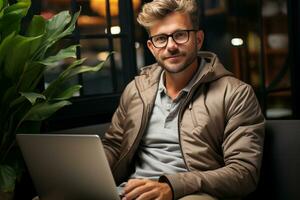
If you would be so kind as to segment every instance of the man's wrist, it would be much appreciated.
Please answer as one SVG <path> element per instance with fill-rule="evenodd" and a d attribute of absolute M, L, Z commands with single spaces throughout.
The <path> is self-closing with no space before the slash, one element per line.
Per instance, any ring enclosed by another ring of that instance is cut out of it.
<path fill-rule="evenodd" d="M 172 195 L 171 199 L 174 199 L 174 191 L 172 186 L 166 176 L 161 176 L 158 181 L 161 183 L 164 183 L 168 185 L 171 191 L 171 195 Z"/>

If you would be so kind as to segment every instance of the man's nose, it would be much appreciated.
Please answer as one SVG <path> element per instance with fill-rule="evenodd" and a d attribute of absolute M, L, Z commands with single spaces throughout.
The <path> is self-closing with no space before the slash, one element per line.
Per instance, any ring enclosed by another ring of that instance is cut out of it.
<path fill-rule="evenodd" d="M 168 38 L 167 49 L 174 49 L 175 47 L 175 49 L 179 46 L 177 44 L 171 36 L 169 37 Z"/>

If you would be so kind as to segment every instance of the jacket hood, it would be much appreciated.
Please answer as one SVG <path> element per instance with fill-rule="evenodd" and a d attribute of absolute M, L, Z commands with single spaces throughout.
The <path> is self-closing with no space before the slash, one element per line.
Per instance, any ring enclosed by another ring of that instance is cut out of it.
<path fill-rule="evenodd" d="M 216 54 L 206 51 L 199 51 L 198 55 L 200 59 L 205 59 L 206 63 L 195 82 L 195 84 L 199 83 L 199 81 L 202 83 L 206 83 L 211 82 L 225 76 L 233 76 L 233 74 L 224 68 L 223 64 L 220 62 Z M 140 75 L 135 77 L 135 81 L 137 85 L 137 87 L 141 90 L 145 90 L 150 87 L 151 87 L 159 82 L 160 74 L 162 73 L 163 69 L 163 68 L 156 63 L 151 65 L 143 67 L 141 71 Z"/>

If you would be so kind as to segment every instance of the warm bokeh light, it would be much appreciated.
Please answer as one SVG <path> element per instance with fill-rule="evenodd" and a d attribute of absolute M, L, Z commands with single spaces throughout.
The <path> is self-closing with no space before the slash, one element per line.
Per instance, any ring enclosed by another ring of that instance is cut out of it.
<path fill-rule="evenodd" d="M 93 11 L 98 13 L 101 16 L 106 16 L 106 0 L 90 0 L 90 6 Z M 118 0 L 110 0 L 110 12 L 113 17 L 118 15 L 119 8 L 118 7 Z M 138 8 L 140 5 L 140 0 L 132 0 L 134 10 L 138 9 Z"/>
<path fill-rule="evenodd" d="M 105 51 L 104 52 L 100 52 L 97 54 L 97 58 L 99 61 L 103 61 L 106 60 L 109 55 L 109 52 Z"/>
<path fill-rule="evenodd" d="M 120 26 L 112 26 L 110 30 L 111 34 L 116 35 L 114 34 L 118 34 L 122 31 L 121 30 Z M 105 29 L 105 33 L 107 33 L 107 29 Z"/>
<path fill-rule="evenodd" d="M 244 42 L 243 41 L 241 38 L 234 38 L 231 40 L 231 44 L 234 46 L 239 46 L 243 45 Z"/>

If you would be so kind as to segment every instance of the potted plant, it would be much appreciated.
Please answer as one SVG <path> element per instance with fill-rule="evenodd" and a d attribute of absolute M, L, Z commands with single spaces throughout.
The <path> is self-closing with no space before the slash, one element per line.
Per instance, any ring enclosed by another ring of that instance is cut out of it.
<path fill-rule="evenodd" d="M 26 15 L 31 4 L 30 0 L 19 0 L 14 4 L 9 4 L 7 0 L 0 0 L 0 199 L 5 199 L 8 193 L 13 193 L 16 181 L 20 176 L 22 172 L 22 164 L 19 151 L 16 146 L 15 137 L 17 133 L 39 133 L 42 121 L 48 118 L 55 112 L 63 107 L 72 104 L 68 100 L 77 92 L 81 89 L 81 85 L 66 85 L 67 81 L 78 74 L 93 71 L 98 71 L 103 65 L 104 61 L 100 62 L 97 66 L 91 67 L 82 65 L 85 59 L 76 60 L 76 45 L 66 47 L 62 49 L 55 48 L 58 41 L 73 32 L 79 12 L 71 16 L 68 11 L 61 12 L 50 19 L 46 20 L 42 17 L 37 15 L 32 18 L 24 34 L 20 34 L 21 21 Z M 39 85 L 42 79 L 45 70 L 55 67 L 57 62 L 67 58 L 74 58 L 73 62 L 45 89 L 41 91 Z"/>

